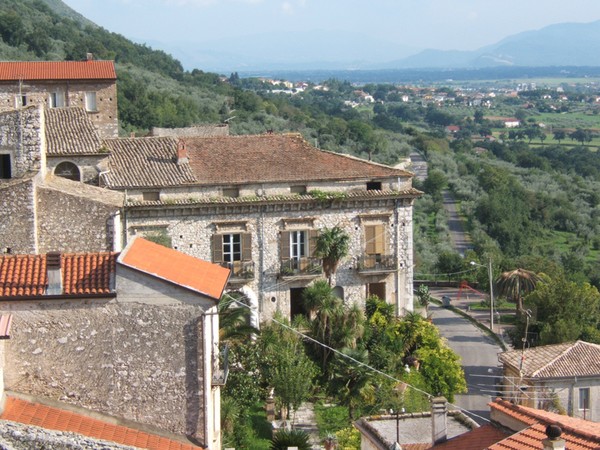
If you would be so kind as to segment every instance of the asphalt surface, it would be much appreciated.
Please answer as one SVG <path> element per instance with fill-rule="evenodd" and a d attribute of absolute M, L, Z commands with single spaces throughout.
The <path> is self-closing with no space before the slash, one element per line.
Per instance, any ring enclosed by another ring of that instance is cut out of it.
<path fill-rule="evenodd" d="M 458 214 L 455 201 L 451 193 L 447 191 L 443 191 L 443 205 L 448 217 L 448 226 L 453 246 L 456 251 L 462 256 L 464 256 L 466 251 L 472 249 L 472 245 L 469 234 L 464 232 L 462 219 Z"/>
<path fill-rule="evenodd" d="M 497 396 L 495 384 L 499 381 L 501 371 L 497 354 L 503 351 L 488 334 L 476 326 L 469 320 L 447 308 L 433 304 L 429 308 L 433 322 L 439 329 L 442 336 L 447 339 L 448 344 L 461 358 L 461 363 L 464 371 L 468 389 L 467 394 L 456 395 L 454 404 L 460 408 L 470 412 L 470 417 L 480 424 L 489 419 L 489 408 L 487 404 Z M 437 298 L 449 293 L 455 306 L 462 309 L 470 302 L 476 303 L 481 300 L 472 296 L 468 299 L 464 297 L 459 301 L 450 292 L 442 291 L 432 291 L 432 295 Z M 496 328 L 497 333 L 502 331 Z"/>

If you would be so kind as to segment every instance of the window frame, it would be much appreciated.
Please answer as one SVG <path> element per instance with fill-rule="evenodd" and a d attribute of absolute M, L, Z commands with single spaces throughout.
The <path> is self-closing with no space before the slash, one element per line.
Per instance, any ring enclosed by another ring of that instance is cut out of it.
<path fill-rule="evenodd" d="M 58 91 L 53 91 L 55 92 L 50 92 L 49 97 L 49 107 L 52 108 L 56 108 L 65 107 L 65 105 L 66 101 L 64 92 Z"/>
<path fill-rule="evenodd" d="M 578 396 L 578 409 L 581 411 L 590 410 L 591 396 L 591 391 L 589 387 L 585 387 L 587 388 L 579 388 L 578 391 L 579 391 Z"/>
<path fill-rule="evenodd" d="M 84 105 L 86 112 L 98 112 L 97 99 L 97 92 L 93 91 L 86 91 L 84 94 Z"/>

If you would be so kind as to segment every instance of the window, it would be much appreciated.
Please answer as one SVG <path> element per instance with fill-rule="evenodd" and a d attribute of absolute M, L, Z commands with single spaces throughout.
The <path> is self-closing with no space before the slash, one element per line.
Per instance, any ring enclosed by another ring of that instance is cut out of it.
<path fill-rule="evenodd" d="M 0 156 L 0 179 L 10 179 L 11 177 L 12 172 L 11 163 L 11 159 L 9 154 L 3 154 L 1 155 Z"/>
<path fill-rule="evenodd" d="M 223 188 L 222 192 L 224 197 L 239 197 L 239 189 L 236 187 L 230 187 L 228 188 Z"/>
<path fill-rule="evenodd" d="M 579 409 L 582 410 L 588 410 L 590 407 L 590 388 L 580 388 L 579 391 Z"/>
<path fill-rule="evenodd" d="M 96 92 L 85 92 L 85 107 L 86 111 L 91 112 L 96 112 L 97 110 Z"/>
<path fill-rule="evenodd" d="M 241 261 L 247 261 L 251 260 L 251 235 L 248 233 L 232 233 L 228 234 L 217 234 L 213 235 L 213 262 L 218 263 L 223 263 L 227 265 L 235 265 L 236 262 Z"/>
<path fill-rule="evenodd" d="M 306 231 L 291 231 L 290 234 L 290 259 L 300 260 L 302 258 L 307 256 L 306 251 Z"/>
<path fill-rule="evenodd" d="M 307 187 L 304 185 L 299 185 L 297 186 L 291 186 L 290 189 L 290 193 L 294 194 L 298 194 L 301 195 L 306 194 L 307 190 Z"/>
<path fill-rule="evenodd" d="M 49 106 L 52 108 L 63 107 L 65 106 L 65 102 L 64 93 L 60 92 L 54 92 L 50 94 L 49 102 Z"/>
<path fill-rule="evenodd" d="M 81 181 L 80 171 L 77 166 L 73 163 L 66 161 L 58 164 L 54 170 L 54 175 L 75 181 Z"/>
<path fill-rule="evenodd" d="M 143 201 L 160 201 L 160 192 L 158 191 L 147 191 L 149 192 L 144 192 L 142 193 L 142 197 Z"/>
<path fill-rule="evenodd" d="M 382 255 L 387 253 L 385 249 L 385 228 L 383 224 L 379 224 L 375 225 L 365 225 L 365 253 L 368 255 Z"/>
<path fill-rule="evenodd" d="M 367 182 L 367 190 L 381 190 L 382 188 L 382 184 L 381 182 L 371 181 L 372 182 Z"/>
<path fill-rule="evenodd" d="M 15 99 L 16 105 L 16 107 L 22 107 L 27 106 L 27 95 L 25 94 L 19 94 L 21 95 L 17 95 Z"/>

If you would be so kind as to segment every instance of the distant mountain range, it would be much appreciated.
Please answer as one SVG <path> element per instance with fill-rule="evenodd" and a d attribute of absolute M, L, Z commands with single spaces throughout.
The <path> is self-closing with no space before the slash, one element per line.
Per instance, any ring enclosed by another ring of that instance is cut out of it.
<path fill-rule="evenodd" d="M 198 68 L 225 73 L 236 71 L 254 71 L 279 69 L 288 70 L 340 69 L 351 70 L 355 69 L 474 68 L 505 66 L 600 66 L 600 20 L 590 23 L 566 23 L 551 25 L 539 30 L 523 32 L 506 38 L 495 44 L 471 51 L 447 51 L 431 49 L 423 50 L 369 38 L 358 33 L 316 31 L 318 32 L 273 33 L 217 40 L 209 42 L 181 42 L 177 43 L 147 42 L 151 46 L 165 50 L 180 60 L 186 69 Z"/>

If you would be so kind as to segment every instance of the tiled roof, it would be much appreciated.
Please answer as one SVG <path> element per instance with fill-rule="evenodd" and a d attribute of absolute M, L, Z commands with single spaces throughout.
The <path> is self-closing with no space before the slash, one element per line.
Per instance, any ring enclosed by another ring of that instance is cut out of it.
<path fill-rule="evenodd" d="M 547 425 L 558 425 L 562 431 L 561 437 L 566 443 L 566 448 L 570 450 L 596 450 L 600 448 L 600 423 L 593 422 L 532 408 L 514 405 L 506 401 L 498 399 L 490 404 L 491 409 L 498 411 L 529 426 L 524 429 L 489 447 L 490 450 L 517 450 L 542 449 L 541 441 L 547 438 L 545 431 Z"/>
<path fill-rule="evenodd" d="M 63 289 L 64 295 L 110 294 L 114 291 L 111 282 L 114 278 L 116 259 L 116 253 L 87 253 L 85 254 L 61 254 L 61 261 Z M 45 295 L 48 284 L 46 265 L 46 255 L 2 255 L 0 259 L 0 297 L 40 297 Z"/>
<path fill-rule="evenodd" d="M 178 143 L 177 139 L 170 137 L 149 137 L 145 138 L 122 138 L 108 139 L 104 142 L 111 152 L 108 166 L 109 170 L 105 177 L 105 181 L 107 185 L 114 188 L 125 187 L 151 187 L 174 186 L 197 183 L 196 179 L 189 164 L 177 164 L 176 158 Z"/>
<path fill-rule="evenodd" d="M 149 274 L 200 293 L 214 299 L 219 300 L 228 281 L 230 270 L 215 264 L 207 262 L 149 241 L 140 237 L 136 237 L 119 256 L 119 263 L 132 268 Z"/>
<path fill-rule="evenodd" d="M 110 166 L 107 184 L 111 187 L 131 187 L 174 186 L 186 184 L 209 185 L 230 185 L 256 183 L 293 182 L 298 183 L 314 181 L 363 180 L 413 176 L 408 172 L 345 155 L 320 150 L 310 145 L 298 134 L 204 137 L 184 138 L 190 163 L 176 164 L 177 142 L 174 138 L 140 138 L 107 140 L 106 145 L 111 149 Z"/>
<path fill-rule="evenodd" d="M 310 145 L 298 134 L 268 134 L 264 135 L 218 137 L 208 138 L 187 138 L 185 142 L 189 153 L 190 163 L 197 178 L 204 184 L 243 184 L 257 182 L 298 182 L 330 180 L 343 180 L 411 176 L 408 172 L 344 155 L 320 150 Z"/>
<path fill-rule="evenodd" d="M 119 444 L 154 450 L 197 450 L 199 447 L 155 434 L 142 431 L 132 428 L 92 418 L 85 415 L 53 407 L 31 402 L 11 396 L 7 396 L 4 410 L 0 416 L 0 420 L 6 420 L 53 430 L 76 433 L 96 439 L 114 442 Z"/>
<path fill-rule="evenodd" d="M 113 61 L 38 61 L 34 62 L 0 62 L 0 81 L 37 80 L 100 80 L 104 79 L 111 80 L 116 80 L 116 73 Z"/>
<path fill-rule="evenodd" d="M 488 424 L 480 427 L 476 428 L 471 431 L 451 439 L 443 443 L 438 444 L 432 447 L 436 450 L 481 450 L 503 439 L 510 433 L 502 430 L 492 425 Z"/>
<path fill-rule="evenodd" d="M 500 362 L 507 364 L 519 370 L 520 366 L 524 376 L 535 378 L 546 378 L 600 375 L 600 345 L 588 343 L 583 341 L 578 341 L 574 343 L 551 345 L 530 348 L 523 351 L 516 350 L 500 353 L 499 358 Z M 521 367 L 522 355 L 523 362 Z"/>
<path fill-rule="evenodd" d="M 71 107 L 67 108 L 53 108 L 47 109 L 45 114 L 47 149 L 47 154 L 52 156 L 61 155 L 70 155 L 93 154 L 97 153 L 101 147 L 101 141 L 95 128 L 84 109 L 79 107 Z"/>

